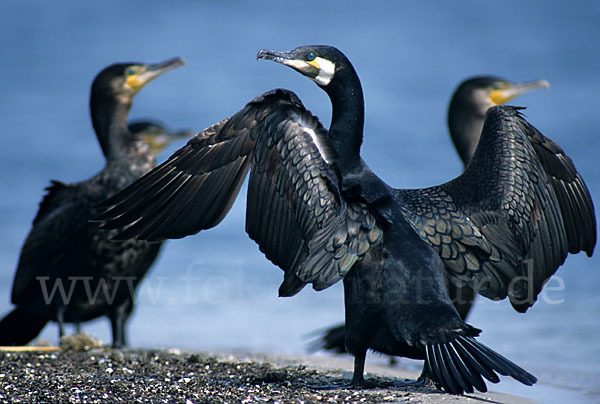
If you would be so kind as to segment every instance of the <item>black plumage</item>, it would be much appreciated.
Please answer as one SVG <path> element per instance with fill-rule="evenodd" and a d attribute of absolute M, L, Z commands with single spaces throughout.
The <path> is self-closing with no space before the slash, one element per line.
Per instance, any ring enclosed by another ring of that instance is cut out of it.
<path fill-rule="evenodd" d="M 556 270 L 569 252 L 568 246 L 591 253 L 595 244 L 595 217 L 588 191 L 567 156 L 524 119 L 516 107 L 492 107 L 487 113 L 480 145 L 464 174 L 446 184 L 421 190 L 399 190 L 389 187 L 371 171 L 360 157 L 364 116 L 363 96 L 359 79 L 350 62 L 339 50 L 326 46 L 308 46 L 285 52 L 260 51 L 258 57 L 288 65 L 316 82 L 331 98 L 333 113 L 328 132 L 289 90 L 275 90 L 257 97 L 236 114 L 198 134 L 167 161 L 100 206 L 105 211 L 98 217 L 107 229 L 128 226 L 119 238 L 139 237 L 150 240 L 181 237 L 217 225 L 229 209 L 246 173 L 250 169 L 246 230 L 269 259 L 284 270 L 284 280 L 279 290 L 280 296 L 292 296 L 309 283 L 318 291 L 344 278 L 346 314 L 346 345 L 355 358 L 353 385 L 364 385 L 364 363 L 367 350 L 425 360 L 425 368 L 434 382 L 451 393 L 486 389 L 483 378 L 497 383 L 499 374 L 510 376 L 530 386 L 536 378 L 474 339 L 481 331 L 463 322 L 447 294 L 446 279 L 449 275 L 470 284 L 487 297 L 499 299 L 507 296 L 519 311 L 533 304 L 544 280 Z M 580 230 L 580 238 L 572 241 L 561 212 L 567 208 L 579 212 L 571 226 Z M 521 261 L 548 249 L 554 253 L 529 267 L 520 266 Z"/>
<path fill-rule="evenodd" d="M 483 126 L 486 112 L 492 106 L 501 105 L 522 94 L 540 88 L 548 88 L 549 84 L 544 80 L 517 83 L 495 76 L 475 76 L 464 80 L 457 86 L 450 100 L 447 115 L 449 133 L 457 151 L 466 168 L 476 149 Z M 473 304 L 477 294 L 468 284 L 453 277 L 448 277 L 447 283 L 449 296 L 462 319 L 465 320 Z M 339 353 L 346 352 L 345 343 L 344 323 L 324 330 L 318 338 L 311 342 L 310 350 L 323 349 Z M 427 240 L 434 244 L 442 244 L 441 238 L 431 237 Z M 441 247 L 440 251 L 447 253 L 451 247 Z"/>
<path fill-rule="evenodd" d="M 128 63 L 111 65 L 100 72 L 93 81 L 90 98 L 90 108 L 92 123 L 107 163 L 100 172 L 88 180 L 67 184 L 53 180 L 41 202 L 31 229 L 22 247 L 13 285 L 11 301 L 16 308 L 0 321 L 0 345 L 23 345 L 35 338 L 49 320 L 58 322 L 60 337 L 64 334 L 63 323 L 79 323 L 106 315 L 110 318 L 114 347 L 125 345 L 125 323 L 133 308 L 135 289 L 156 258 L 161 245 L 138 240 L 115 242 L 109 239 L 119 231 L 100 231 L 98 224 L 89 222 L 92 207 L 123 188 L 157 165 L 149 146 L 128 130 L 127 119 L 133 98 L 144 85 L 159 75 L 183 64 L 182 59 L 176 58 L 159 64 Z"/>

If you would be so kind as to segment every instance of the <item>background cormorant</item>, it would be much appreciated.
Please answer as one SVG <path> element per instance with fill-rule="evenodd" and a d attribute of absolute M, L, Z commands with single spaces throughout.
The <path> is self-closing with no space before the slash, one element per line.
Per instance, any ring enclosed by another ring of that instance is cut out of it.
<path fill-rule="evenodd" d="M 64 323 L 78 323 L 106 315 L 111 320 L 113 347 L 126 345 L 125 324 L 133 309 L 135 289 L 156 258 L 161 245 L 138 240 L 115 242 L 109 239 L 118 232 L 99 231 L 97 223 L 90 223 L 90 208 L 123 188 L 155 166 L 154 156 L 149 146 L 128 130 L 127 119 L 133 98 L 147 83 L 162 74 L 185 63 L 179 57 L 157 64 L 128 63 L 111 65 L 100 72 L 93 81 L 90 98 L 90 108 L 92 123 L 107 163 L 98 174 L 85 181 L 68 184 L 52 180 L 41 203 L 31 229 L 23 245 L 13 284 L 11 301 L 16 307 L 0 321 L 0 345 L 23 345 L 33 340 L 50 320 L 58 322 L 60 336 L 64 335 Z"/>
<path fill-rule="evenodd" d="M 333 110 L 329 133 L 291 91 L 277 90 L 258 96 L 237 113 L 198 134 L 168 160 L 102 205 L 107 210 L 96 219 L 106 221 L 104 228 L 128 227 L 117 238 L 137 237 L 153 241 L 182 237 L 216 225 L 225 216 L 246 174 L 251 167 L 248 191 L 246 229 L 268 258 L 286 272 L 278 293 L 282 296 L 293 296 L 309 282 L 319 291 L 344 278 L 347 346 L 356 359 L 352 384 L 364 385 L 364 363 L 367 350 L 425 360 L 425 369 L 433 381 L 447 391 L 457 393 L 487 390 L 483 378 L 498 383 L 498 374 L 509 375 L 527 385 L 535 383 L 535 377 L 475 340 L 480 331 L 464 322 L 450 301 L 444 279 L 449 275 L 467 283 L 482 295 L 496 300 L 508 297 L 514 308 L 522 312 L 533 304 L 545 281 L 561 265 L 569 252 L 593 251 L 596 237 L 594 210 L 586 186 L 563 150 L 528 123 L 516 107 L 492 107 L 487 114 L 478 148 L 465 173 L 448 183 L 424 189 L 395 190 L 379 179 L 360 158 L 364 117 L 362 87 L 353 66 L 339 50 L 326 46 L 306 46 L 287 52 L 260 51 L 258 57 L 288 65 L 316 82 L 330 97 Z"/>
<path fill-rule="evenodd" d="M 181 130 L 171 131 L 166 126 L 159 122 L 154 120 L 148 120 L 147 119 L 131 121 L 128 125 L 129 131 L 137 137 L 149 145 L 153 153 L 157 154 L 163 150 L 170 143 L 177 140 L 191 137 L 196 133 L 191 130 Z"/>
<path fill-rule="evenodd" d="M 462 81 L 455 90 L 451 98 L 448 109 L 447 118 L 449 132 L 456 149 L 465 167 L 471 159 L 477 146 L 482 129 L 486 112 L 492 106 L 501 105 L 522 94 L 536 89 L 549 87 L 549 83 L 544 80 L 540 80 L 518 83 L 494 76 L 475 76 Z"/>

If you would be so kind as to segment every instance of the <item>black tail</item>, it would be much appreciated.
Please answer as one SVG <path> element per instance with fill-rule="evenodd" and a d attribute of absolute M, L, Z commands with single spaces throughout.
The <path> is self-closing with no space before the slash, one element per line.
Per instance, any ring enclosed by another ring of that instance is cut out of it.
<path fill-rule="evenodd" d="M 314 352 L 320 350 L 325 350 L 337 353 L 347 353 L 348 351 L 345 345 L 345 324 L 340 325 L 322 330 L 318 330 L 310 333 L 311 336 L 318 334 L 317 338 L 309 343 L 308 348 L 309 352 Z"/>
<path fill-rule="evenodd" d="M 41 317 L 31 313 L 21 307 L 17 307 L 5 316 L 0 322 L 0 346 L 20 346 L 28 343 L 37 337 L 49 320 L 47 317 Z"/>
<path fill-rule="evenodd" d="M 537 378 L 515 364 L 474 339 L 473 337 L 460 336 L 454 340 L 444 344 L 431 344 L 426 346 L 425 368 L 436 385 L 453 394 L 472 393 L 476 389 L 482 392 L 487 392 L 487 387 L 481 376 L 493 383 L 498 383 L 500 380 L 496 372 L 502 375 L 510 376 L 526 385 L 532 385 L 536 382 Z"/>

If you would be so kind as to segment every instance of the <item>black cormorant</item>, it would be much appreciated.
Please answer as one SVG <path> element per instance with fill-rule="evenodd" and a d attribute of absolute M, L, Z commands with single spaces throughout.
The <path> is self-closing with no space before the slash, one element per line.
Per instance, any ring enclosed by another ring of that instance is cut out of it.
<path fill-rule="evenodd" d="M 545 280 L 561 265 L 569 252 L 593 251 L 596 235 L 594 210 L 585 184 L 562 149 L 531 126 L 516 107 L 492 107 L 487 113 L 479 146 L 465 173 L 450 182 L 425 189 L 401 190 L 391 188 L 375 175 L 360 157 L 364 116 L 363 96 L 359 78 L 348 59 L 337 49 L 327 46 L 306 46 L 287 52 L 260 51 L 258 57 L 288 65 L 317 83 L 329 96 L 334 110 L 328 132 L 292 92 L 279 89 L 258 96 L 237 113 L 198 134 L 166 161 L 101 206 L 105 211 L 97 217 L 106 229 L 128 226 L 117 238 L 137 237 L 148 240 L 183 237 L 217 225 L 229 209 L 249 169 L 250 173 L 247 200 L 246 231 L 270 260 L 284 270 L 284 280 L 279 289 L 280 296 L 293 296 L 309 283 L 319 291 L 344 278 L 347 348 L 356 357 L 352 385 L 364 385 L 364 364 L 367 350 L 425 360 L 425 368 L 433 381 L 448 392 L 457 393 L 487 390 L 484 379 L 499 382 L 497 373 L 510 376 L 530 386 L 537 378 L 475 340 L 480 331 L 464 322 L 450 301 L 445 282 L 447 274 L 468 283 L 484 296 L 495 299 L 507 298 L 519 312 L 533 305 Z"/>
<path fill-rule="evenodd" d="M 470 160 L 476 148 L 483 126 L 486 111 L 492 106 L 501 105 L 522 94 L 537 89 L 550 87 L 546 80 L 538 80 L 526 82 L 514 82 L 495 76 L 487 75 L 485 76 L 476 76 L 463 80 L 454 91 L 450 101 L 447 113 L 448 128 L 455 147 L 465 168 Z M 310 351 L 323 349 L 338 353 L 347 352 L 345 345 L 345 328 L 344 323 L 324 330 L 318 338 L 311 343 Z M 454 279 L 448 278 L 448 289 L 449 295 L 462 319 L 465 320 L 473 304 L 476 294 L 466 283 L 453 283 Z"/>
<path fill-rule="evenodd" d="M 16 307 L 0 321 L 0 345 L 23 345 L 33 340 L 50 320 L 58 322 L 60 337 L 64 334 L 63 323 L 81 323 L 107 314 L 111 322 L 113 346 L 118 347 L 125 345 L 125 323 L 133 308 L 135 289 L 156 258 L 161 245 L 137 240 L 114 242 L 109 239 L 118 232 L 99 231 L 98 224 L 89 222 L 92 207 L 123 188 L 157 165 L 149 146 L 128 130 L 127 119 L 133 98 L 145 84 L 160 75 L 183 64 L 183 59 L 175 58 L 159 64 L 128 63 L 111 65 L 100 72 L 93 81 L 90 98 L 90 108 L 92 123 L 106 161 L 104 169 L 88 180 L 69 184 L 52 181 L 41 203 L 31 229 L 22 247 L 13 285 L 11 301 Z"/>

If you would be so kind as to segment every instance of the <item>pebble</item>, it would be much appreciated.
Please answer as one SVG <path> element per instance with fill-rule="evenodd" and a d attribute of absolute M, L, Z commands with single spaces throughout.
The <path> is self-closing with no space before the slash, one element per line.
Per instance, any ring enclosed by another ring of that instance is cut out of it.
<path fill-rule="evenodd" d="M 292 366 L 278 367 L 268 364 L 230 358 L 222 361 L 203 354 L 189 354 L 173 349 L 168 351 L 150 350 L 130 350 L 116 351 L 109 348 L 95 348 L 89 351 L 77 351 L 69 350 L 50 355 L 42 355 L 38 352 L 14 352 L 0 355 L 0 402 L 81 402 L 94 403 L 117 402 L 179 402 L 189 404 L 198 404 L 208 402 L 289 403 L 293 404 L 323 402 L 340 403 L 358 403 L 407 402 L 406 390 L 375 389 L 361 390 L 337 389 L 330 391 L 314 391 L 308 386 L 324 384 L 339 384 L 342 380 L 328 372 L 308 369 L 304 366 Z"/>

